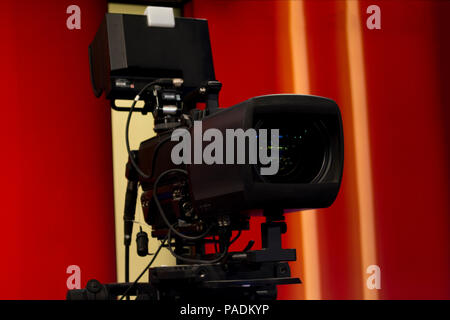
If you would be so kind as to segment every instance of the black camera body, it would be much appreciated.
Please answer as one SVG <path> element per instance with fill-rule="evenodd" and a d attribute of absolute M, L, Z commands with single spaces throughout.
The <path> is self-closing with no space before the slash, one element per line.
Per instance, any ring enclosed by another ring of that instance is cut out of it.
<path fill-rule="evenodd" d="M 199 218 L 208 218 L 215 216 L 228 216 L 235 219 L 244 215 L 258 215 L 261 210 L 269 208 L 298 209 L 321 208 L 330 206 L 334 201 L 339 191 L 343 166 L 343 143 L 342 122 L 338 106 L 332 100 L 320 97 L 299 95 L 271 95 L 252 98 L 228 109 L 222 109 L 202 119 L 202 134 L 209 129 L 217 129 L 226 137 L 226 131 L 232 129 L 246 130 L 260 127 L 280 129 L 280 147 L 284 152 L 280 155 L 282 164 L 277 175 L 260 175 L 257 164 L 238 164 L 234 156 L 234 163 L 194 164 L 174 164 L 171 158 L 171 153 L 176 142 L 168 140 L 172 131 L 157 136 L 141 143 L 138 153 L 138 162 L 141 168 L 150 178 L 141 180 L 141 185 L 144 191 L 141 201 L 146 221 L 155 229 L 168 229 L 158 216 L 149 214 L 157 211 L 152 201 L 154 180 L 164 171 L 176 168 L 188 170 L 189 178 L 185 184 L 175 183 L 174 179 L 165 181 L 165 185 L 172 187 L 169 193 L 184 194 L 184 200 L 176 200 L 172 197 L 166 198 L 165 209 L 173 221 L 176 217 L 189 220 L 186 214 L 193 208 Z M 194 154 L 195 135 L 194 128 L 189 128 L 190 145 Z M 202 140 L 201 150 L 210 142 Z M 181 187 L 185 188 L 176 193 L 174 186 Z M 224 144 L 222 152 L 225 156 L 228 151 Z M 286 162 L 283 168 L 283 157 L 287 158 Z M 247 151 L 249 140 L 245 143 Z"/>
<path fill-rule="evenodd" d="M 151 178 L 140 178 L 144 193 L 142 203 L 147 221 L 165 228 L 164 224 L 155 223 L 149 213 L 154 206 L 151 202 L 154 180 L 167 169 L 180 168 L 188 171 L 190 205 L 180 204 L 193 208 L 198 216 L 258 214 L 258 210 L 269 208 L 298 209 L 321 208 L 330 206 L 338 195 L 343 169 L 343 141 L 342 122 L 339 108 L 334 101 L 323 97 L 300 95 L 270 95 L 253 98 L 231 107 L 223 109 L 215 108 L 195 117 L 202 122 L 202 133 L 211 128 L 218 129 L 225 138 L 227 129 L 242 129 L 275 128 L 280 130 L 280 148 L 289 148 L 280 154 L 280 173 L 265 176 L 258 173 L 258 165 L 253 164 L 221 163 L 207 164 L 203 162 L 175 165 L 171 159 L 171 151 L 176 142 L 170 141 L 160 142 L 168 139 L 177 125 L 159 131 L 157 136 L 141 143 L 137 157 L 140 168 Z M 113 14 L 107 14 L 90 48 L 91 71 L 94 93 L 98 96 L 104 91 L 107 98 L 112 101 L 116 99 L 132 99 L 146 83 L 162 77 L 179 77 L 184 79 L 183 87 L 177 91 L 184 101 L 183 114 L 192 114 L 197 102 L 208 100 L 208 91 L 202 95 L 198 92 L 205 82 L 215 80 L 207 20 L 176 18 L 175 28 L 147 27 L 145 16 Z M 172 198 L 172 203 L 167 208 L 168 214 L 186 218 Z M 137 111 L 154 113 L 156 125 L 158 121 L 168 123 L 167 119 L 155 113 L 155 107 L 151 105 Z M 195 136 L 192 126 L 189 130 L 191 137 L 192 155 Z M 209 143 L 202 141 L 203 150 Z M 214 93 L 217 102 L 219 88 Z M 128 107 L 117 110 L 129 111 Z M 224 158 L 227 151 L 224 146 Z"/>
<path fill-rule="evenodd" d="M 149 284 L 112 284 L 103 286 L 95 281 L 82 292 L 69 292 L 68 296 L 76 299 L 90 297 L 86 292 L 101 292 L 101 298 L 143 293 L 152 299 L 164 297 L 176 298 L 193 290 L 201 296 L 210 297 L 215 292 L 219 298 L 230 294 L 273 299 L 276 295 L 276 285 L 300 283 L 299 278 L 291 278 L 288 262 L 296 260 L 296 249 L 282 249 L 280 236 L 288 230 L 284 218 L 284 209 L 307 209 L 328 207 L 334 202 L 339 191 L 343 171 L 344 153 L 343 127 L 339 108 L 333 100 L 316 96 L 286 94 L 255 97 L 228 108 L 219 108 L 219 95 L 222 84 L 215 79 L 207 20 L 175 18 L 175 26 L 171 28 L 148 26 L 146 16 L 107 14 L 89 48 L 92 81 L 94 93 L 98 98 L 104 92 L 113 109 L 128 112 L 126 140 L 129 160 L 125 170 L 128 182 L 124 214 L 124 241 L 126 252 L 126 281 L 128 282 L 128 257 L 137 199 L 137 187 L 142 187 L 141 204 L 146 222 L 152 226 L 152 236 L 162 241 L 156 255 L 162 247 L 168 248 L 182 266 L 149 268 Z M 132 151 L 129 146 L 128 133 L 131 116 L 135 111 L 154 114 L 156 136 L 142 142 L 138 150 Z M 229 252 L 230 246 L 249 225 L 249 218 L 255 215 L 264 215 L 267 221 L 261 224 L 262 250 L 252 250 L 253 240 L 242 251 Z M 148 248 L 142 229 L 137 238 L 139 255 L 146 256 Z M 116 107 L 115 99 L 135 99 L 131 107 Z M 216 252 L 212 254 L 206 250 L 206 244 L 213 244 Z M 134 108 L 139 100 L 144 102 L 143 108 Z M 197 103 L 205 103 L 205 110 L 197 109 Z M 232 233 L 235 229 L 239 233 L 232 240 Z"/>

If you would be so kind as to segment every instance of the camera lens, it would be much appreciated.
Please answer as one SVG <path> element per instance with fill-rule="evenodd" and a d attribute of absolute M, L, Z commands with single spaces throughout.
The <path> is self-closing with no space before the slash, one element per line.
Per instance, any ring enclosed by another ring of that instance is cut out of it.
<path fill-rule="evenodd" d="M 297 120 L 299 121 L 273 119 L 260 121 L 257 125 L 257 129 L 279 129 L 279 171 L 274 175 L 265 175 L 260 177 L 265 181 L 271 182 L 298 183 L 311 183 L 319 181 L 325 172 L 329 161 L 330 148 L 329 141 L 326 129 L 322 122 L 311 120 Z M 275 148 L 269 139 L 267 146 L 268 150 L 264 150 L 269 156 L 272 149 Z M 265 165 L 258 164 L 256 167 L 259 174 L 260 168 Z M 267 135 L 270 136 L 270 130 Z"/>

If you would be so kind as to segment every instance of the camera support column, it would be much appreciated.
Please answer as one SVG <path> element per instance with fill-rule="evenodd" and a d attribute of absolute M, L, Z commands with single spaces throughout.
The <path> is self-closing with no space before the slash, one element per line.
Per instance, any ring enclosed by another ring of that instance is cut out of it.
<path fill-rule="evenodd" d="M 289 261 L 296 261 L 296 249 L 282 249 L 281 235 L 287 232 L 287 226 L 284 220 L 283 210 L 265 210 L 264 213 L 267 221 L 261 224 L 262 249 L 247 252 L 247 257 L 250 262 L 266 262 Z"/>

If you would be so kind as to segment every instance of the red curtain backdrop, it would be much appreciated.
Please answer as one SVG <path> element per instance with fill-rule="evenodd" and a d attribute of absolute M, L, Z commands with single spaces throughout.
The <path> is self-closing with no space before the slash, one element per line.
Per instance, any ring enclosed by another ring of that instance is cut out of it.
<path fill-rule="evenodd" d="M 329 97 L 337 102 L 343 114 L 345 141 L 345 168 L 341 192 L 332 208 L 316 211 L 314 220 L 304 219 L 305 213 L 288 214 L 289 231 L 283 240 L 285 246 L 298 248 L 298 261 L 292 264 L 292 274 L 304 279 L 304 284 L 280 288 L 280 299 L 363 299 L 450 298 L 449 177 L 449 103 L 445 93 L 450 88 L 449 1 L 291 1 L 195 0 L 185 8 L 185 15 L 208 19 L 217 78 L 224 83 L 220 104 L 225 107 L 257 95 L 302 91 L 301 81 L 307 83 L 307 93 Z M 66 27 L 66 9 L 71 3 L 44 1 L 5 1 L 0 12 L 2 47 L 2 75 L 1 79 L 3 114 L 0 125 L 2 182 L 0 208 L 2 215 L 0 238 L 2 249 L 0 269 L 0 298 L 17 299 L 60 299 L 65 297 L 68 265 L 79 265 L 83 286 L 90 277 L 109 282 L 115 280 L 115 263 L 110 114 L 105 101 L 97 100 L 92 94 L 88 68 L 87 48 L 106 10 L 106 1 L 77 0 L 75 4 L 81 8 L 81 30 L 70 31 Z M 373 263 L 381 267 L 381 289 L 375 292 L 367 290 L 365 269 Z M 368 5 L 377 4 L 381 9 L 381 30 L 368 30 L 365 25 Z M 254 219 L 251 232 L 246 232 L 234 246 L 241 249 L 251 239 L 258 240 L 260 219 Z M 307 64 L 298 64 L 305 52 Z"/>
<path fill-rule="evenodd" d="M 385 289 L 380 292 L 382 298 L 450 298 L 450 219 L 449 184 L 450 170 L 449 136 L 450 104 L 448 99 L 450 63 L 449 23 L 450 1 L 407 1 L 403 2 L 381 1 L 383 27 L 377 34 L 364 29 L 364 40 L 366 76 L 370 125 L 371 149 L 374 178 L 374 200 L 376 212 L 377 242 L 379 263 L 383 268 Z M 362 11 L 372 3 L 368 1 L 361 1 L 360 6 Z"/>
<path fill-rule="evenodd" d="M 446 95 L 449 85 L 449 1 L 253 1 L 195 0 L 185 8 L 185 15 L 208 19 L 217 79 L 224 83 L 220 104 L 227 107 L 256 95 L 292 92 L 294 78 L 307 79 L 310 94 L 333 98 L 342 109 L 345 139 L 345 168 L 341 192 L 332 208 L 317 211 L 316 220 L 318 263 L 309 261 L 302 253 L 310 244 L 302 241 L 302 213 L 293 213 L 288 218 L 289 226 L 284 245 L 297 248 L 299 261 L 292 265 L 293 274 L 304 278 L 304 285 L 281 288 L 280 298 L 364 299 L 450 298 L 449 177 L 449 104 Z M 292 52 L 297 43 L 292 25 L 302 18 L 306 39 L 307 71 L 292 70 L 297 58 Z M 366 286 L 366 267 L 376 263 L 381 269 L 381 290 L 370 291 Z M 366 8 L 374 3 L 381 8 L 381 30 L 368 30 Z M 304 274 L 306 267 L 317 270 L 320 286 L 314 295 L 307 294 L 308 276 Z M 247 240 L 258 236 L 258 221 L 236 246 L 244 246 Z M 361 52 L 362 65 L 358 64 L 356 53 Z M 358 27 L 351 26 L 354 21 L 360 22 Z M 357 81 L 356 75 L 362 75 L 362 81 Z M 375 237 L 369 236 L 372 229 Z"/>
<path fill-rule="evenodd" d="M 0 236 L 2 247 L 0 269 L 0 299 L 64 299 L 66 294 L 67 266 L 76 265 L 81 268 L 81 285 L 85 285 L 87 280 L 94 277 L 104 281 L 115 281 L 114 224 L 111 147 L 110 114 L 105 102 L 95 98 L 92 92 L 89 76 L 88 47 L 106 11 L 106 1 L 80 0 L 73 2 L 81 8 L 81 30 L 68 30 L 66 25 L 68 1 L 3 1 L 0 12 L 2 69 L 1 84 L 2 113 L 0 129 L 2 152 L 0 159 L 1 177 L 0 207 L 2 218 Z"/>

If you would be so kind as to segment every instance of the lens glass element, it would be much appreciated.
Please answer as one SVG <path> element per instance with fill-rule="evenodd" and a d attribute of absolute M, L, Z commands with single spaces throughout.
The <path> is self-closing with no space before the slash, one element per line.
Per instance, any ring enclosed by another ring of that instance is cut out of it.
<path fill-rule="evenodd" d="M 299 121 L 273 119 L 260 121 L 256 124 L 257 129 L 279 129 L 279 169 L 277 174 L 260 176 L 263 180 L 271 182 L 278 182 L 307 183 L 319 181 L 325 170 L 329 153 L 329 143 L 324 125 L 320 122 L 312 120 L 297 120 Z M 274 147 L 269 139 L 267 148 L 269 153 Z M 261 165 L 257 165 L 256 167 L 259 174 Z M 270 137 L 270 130 L 267 135 Z"/>

